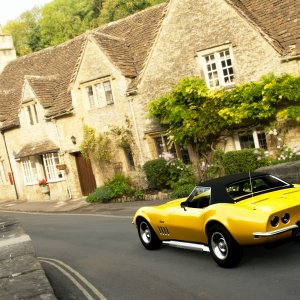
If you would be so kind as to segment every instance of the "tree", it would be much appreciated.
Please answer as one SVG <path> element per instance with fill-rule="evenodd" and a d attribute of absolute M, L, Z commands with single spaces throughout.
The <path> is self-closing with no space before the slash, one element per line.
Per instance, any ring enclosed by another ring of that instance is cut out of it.
<path fill-rule="evenodd" d="M 99 15 L 102 4 L 102 0 L 55 0 L 47 4 L 42 7 L 42 16 L 40 21 L 41 43 L 43 47 L 47 47 L 56 45 L 73 38 L 96 25 L 96 21 Z"/>
<path fill-rule="evenodd" d="M 103 24 L 123 18 L 129 15 L 133 14 L 146 8 L 166 1 L 167 0 L 130 0 L 132 1 L 124 0 L 104 0 L 103 3 L 103 7 L 101 11 L 99 19 L 99 23 Z"/>
<path fill-rule="evenodd" d="M 20 17 L 15 20 L 8 22 L 3 29 L 3 31 L 10 34 L 13 36 L 15 48 L 17 53 L 17 55 L 21 56 L 41 49 L 40 44 L 40 35 L 39 22 L 41 14 L 39 7 L 35 7 L 31 10 L 27 11 L 20 15 Z"/>

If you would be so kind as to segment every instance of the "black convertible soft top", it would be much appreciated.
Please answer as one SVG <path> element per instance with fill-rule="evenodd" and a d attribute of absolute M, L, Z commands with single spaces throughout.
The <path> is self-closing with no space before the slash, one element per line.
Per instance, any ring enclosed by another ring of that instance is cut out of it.
<path fill-rule="evenodd" d="M 236 182 L 246 180 L 250 178 L 253 179 L 262 176 L 270 175 L 269 174 L 260 172 L 252 172 L 250 173 L 242 173 L 231 175 L 224 176 L 197 184 L 198 186 L 209 187 L 211 188 L 211 197 L 210 204 L 221 203 L 234 203 L 233 199 L 229 195 L 226 190 L 226 187 L 231 184 Z"/>

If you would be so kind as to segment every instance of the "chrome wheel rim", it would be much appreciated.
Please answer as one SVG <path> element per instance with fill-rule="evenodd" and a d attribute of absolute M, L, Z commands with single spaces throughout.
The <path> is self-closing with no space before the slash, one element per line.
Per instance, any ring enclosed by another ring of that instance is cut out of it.
<path fill-rule="evenodd" d="M 211 240 L 211 246 L 214 253 L 218 259 L 222 260 L 226 259 L 226 258 L 228 254 L 228 246 L 226 240 L 222 234 L 218 232 L 216 232 L 212 235 Z"/>
<path fill-rule="evenodd" d="M 140 225 L 140 233 L 141 239 L 142 239 L 144 243 L 149 244 L 151 241 L 151 233 L 149 225 L 145 222 L 141 222 Z"/>

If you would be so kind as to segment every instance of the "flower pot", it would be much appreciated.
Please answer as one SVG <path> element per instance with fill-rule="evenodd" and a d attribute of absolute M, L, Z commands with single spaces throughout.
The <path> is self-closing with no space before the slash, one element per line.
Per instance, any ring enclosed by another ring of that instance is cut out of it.
<path fill-rule="evenodd" d="M 50 189 L 48 185 L 43 185 L 45 186 L 41 186 L 41 192 L 44 194 L 46 194 L 50 192 Z"/>

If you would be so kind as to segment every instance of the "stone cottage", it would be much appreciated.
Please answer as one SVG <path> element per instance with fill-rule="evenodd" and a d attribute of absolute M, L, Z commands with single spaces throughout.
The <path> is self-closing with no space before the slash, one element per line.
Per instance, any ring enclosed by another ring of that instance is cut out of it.
<path fill-rule="evenodd" d="M 175 143 L 169 150 L 165 134 L 148 116 L 147 104 L 154 98 L 167 91 L 183 77 L 202 76 L 210 88 L 229 87 L 239 83 L 257 79 L 268 72 L 300 74 L 300 49 L 299 14 L 300 4 L 292 0 L 279 1 L 243 0 L 172 0 L 123 19 L 89 31 L 63 44 L 15 59 L 11 46 L 4 45 L 9 38 L 0 33 L 0 61 L 3 65 L 0 77 L 0 200 L 9 198 L 39 200 L 44 199 L 58 199 L 65 200 L 89 194 L 108 177 L 119 171 L 137 178 L 141 176 L 140 168 L 147 160 L 155 158 L 164 151 L 171 151 L 186 162 L 197 163 L 197 157 L 190 147 L 186 149 Z M 83 126 L 95 129 L 96 133 L 104 134 L 115 130 L 115 137 L 111 137 L 116 146 L 110 163 L 105 165 L 95 159 L 85 160 L 79 148 L 84 141 Z M 264 146 L 265 134 L 262 128 L 252 128 L 247 131 L 233 133 L 227 137 L 223 145 L 226 150 Z M 124 147 L 118 142 L 123 129 L 131 134 L 130 144 Z M 289 140 L 291 145 L 296 144 L 300 133 L 298 128 L 291 128 Z M 44 194 L 38 183 L 43 178 L 47 178 L 49 191 Z"/>

